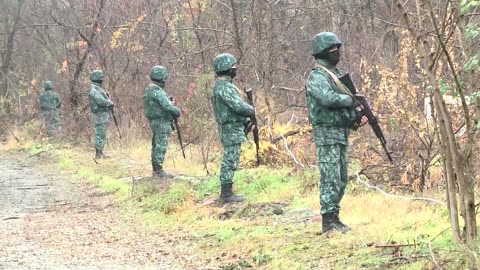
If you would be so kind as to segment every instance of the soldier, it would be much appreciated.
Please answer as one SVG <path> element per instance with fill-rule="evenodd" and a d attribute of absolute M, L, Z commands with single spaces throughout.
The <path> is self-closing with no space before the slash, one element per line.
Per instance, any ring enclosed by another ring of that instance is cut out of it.
<path fill-rule="evenodd" d="M 44 92 L 41 93 L 39 97 L 39 101 L 43 116 L 44 116 L 46 124 L 47 134 L 50 137 L 62 131 L 61 124 L 58 110 L 61 106 L 61 101 L 59 95 L 53 91 L 53 85 L 51 81 L 46 81 L 44 85 Z"/>
<path fill-rule="evenodd" d="M 95 136 L 95 147 L 96 153 L 95 158 L 107 158 L 110 157 L 103 152 L 106 141 L 106 125 L 111 117 L 109 113 L 113 108 L 114 104 L 109 98 L 106 92 L 102 88 L 102 86 L 104 75 L 102 70 L 95 70 L 90 73 L 90 79 L 92 82 L 88 96 L 89 100 L 90 107 L 93 117 Z"/>
<path fill-rule="evenodd" d="M 168 97 L 164 91 L 165 83 L 168 77 L 167 70 L 162 66 L 157 65 L 152 68 L 150 76 L 151 80 L 150 85 L 146 88 L 144 96 L 144 108 L 145 116 L 148 118 L 152 132 L 152 144 L 151 159 L 153 171 L 152 178 L 161 177 L 171 178 L 173 175 L 165 172 L 163 169 L 163 163 L 167 149 L 168 138 L 172 130 L 172 120 L 180 116 L 181 112 L 176 106 L 175 100 Z"/>
<path fill-rule="evenodd" d="M 213 90 L 212 102 L 215 117 L 218 127 L 218 132 L 223 149 L 223 155 L 220 173 L 221 191 L 220 200 L 225 203 L 232 202 L 240 202 L 244 201 L 244 197 L 233 193 L 232 189 L 234 173 L 238 166 L 241 148 L 241 143 L 247 139 L 244 130 L 249 123 L 249 118 L 255 115 L 254 108 L 250 105 L 244 102 L 240 96 L 238 88 L 231 82 L 236 75 L 237 65 L 236 67 L 237 60 L 232 54 L 224 53 L 217 56 L 213 60 L 213 67 L 214 71 L 218 77 L 215 83 Z"/>
<path fill-rule="evenodd" d="M 317 152 L 317 156 L 320 173 L 320 197 L 322 220 L 322 232 L 326 233 L 335 229 L 343 233 L 349 231 L 349 227 L 341 222 L 339 218 L 340 202 L 343 196 L 348 181 L 347 168 L 348 164 L 347 153 L 349 132 L 352 127 L 365 124 L 368 120 L 365 116 L 360 118 L 356 116 L 355 103 L 351 93 L 338 79 L 343 74 L 336 66 L 340 59 L 340 48 L 342 44 L 336 35 L 330 32 L 321 32 L 314 37 L 312 43 L 312 54 L 316 60 L 315 68 L 310 72 L 306 84 L 306 91 L 309 120 L 313 127 L 313 134 Z"/>

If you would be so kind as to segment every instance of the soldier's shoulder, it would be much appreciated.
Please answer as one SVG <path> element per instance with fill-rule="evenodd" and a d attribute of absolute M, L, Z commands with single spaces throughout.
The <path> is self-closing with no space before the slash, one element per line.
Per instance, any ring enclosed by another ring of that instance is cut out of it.
<path fill-rule="evenodd" d="M 323 70 L 319 68 L 313 68 L 308 76 L 309 80 L 328 80 L 328 74 Z"/>

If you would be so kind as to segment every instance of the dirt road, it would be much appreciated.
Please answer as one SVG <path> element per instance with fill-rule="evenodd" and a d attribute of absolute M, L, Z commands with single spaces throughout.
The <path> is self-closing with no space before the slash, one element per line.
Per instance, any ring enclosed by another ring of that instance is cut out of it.
<path fill-rule="evenodd" d="M 110 195 L 99 192 L 95 187 L 70 181 L 67 173 L 54 174 L 41 168 L 42 159 L 41 155 L 25 159 L 24 154 L 0 153 L 0 269 L 198 269 L 189 265 L 185 254 L 180 255 L 173 250 L 171 240 L 165 232 L 147 232 L 139 226 L 134 217 L 128 218 L 120 214 L 119 209 Z"/>

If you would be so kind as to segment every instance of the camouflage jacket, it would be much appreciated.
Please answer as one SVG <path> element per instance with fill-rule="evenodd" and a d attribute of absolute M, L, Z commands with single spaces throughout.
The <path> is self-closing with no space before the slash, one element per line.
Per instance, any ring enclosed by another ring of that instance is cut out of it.
<path fill-rule="evenodd" d="M 93 82 L 88 95 L 89 99 L 90 108 L 93 115 L 93 120 L 95 125 L 107 123 L 110 117 L 109 113 L 110 109 L 109 107 L 113 105 L 113 103 L 107 96 L 104 90 L 102 89 L 100 84 Z"/>
<path fill-rule="evenodd" d="M 61 105 L 61 101 L 59 95 L 55 92 L 51 90 L 46 90 L 40 94 L 39 99 L 40 106 L 42 111 L 49 111 L 58 109 Z"/>
<path fill-rule="evenodd" d="M 162 88 L 153 82 L 145 89 L 144 100 L 144 111 L 145 115 L 151 122 L 155 120 L 158 127 L 156 131 L 163 133 L 170 133 L 172 129 L 171 128 L 171 121 L 175 118 L 179 117 L 181 113 L 179 109 L 171 103 L 171 101 Z"/>
<path fill-rule="evenodd" d="M 237 87 L 232 83 L 232 79 L 227 76 L 217 78 L 213 90 L 212 101 L 215 118 L 218 125 L 218 131 L 221 142 L 223 146 L 228 146 L 241 143 L 247 139 L 244 131 L 245 126 L 249 120 L 248 117 L 254 115 L 254 110 L 252 106 L 244 102 L 240 96 Z"/>
<path fill-rule="evenodd" d="M 309 120 L 313 126 L 313 133 L 316 145 L 329 145 L 338 143 L 348 145 L 348 138 L 350 126 L 355 117 L 355 113 L 352 98 L 348 95 L 341 93 L 334 81 L 329 74 L 320 68 L 316 67 L 309 74 L 306 85 L 306 94 Z M 317 63 L 324 66 L 338 76 L 342 75 L 341 71 L 337 68 L 318 58 Z"/>

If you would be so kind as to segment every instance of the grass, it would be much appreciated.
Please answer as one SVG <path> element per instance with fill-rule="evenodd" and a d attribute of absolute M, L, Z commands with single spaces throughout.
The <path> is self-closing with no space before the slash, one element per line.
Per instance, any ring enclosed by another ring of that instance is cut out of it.
<path fill-rule="evenodd" d="M 473 265 L 463 249 L 452 241 L 449 230 L 448 215 L 444 206 L 422 201 L 412 201 L 386 197 L 378 193 L 367 190 L 362 185 L 355 185 L 355 192 L 348 191 L 342 203 L 341 217 L 343 221 L 354 228 L 353 232 L 345 235 L 335 235 L 330 238 L 319 234 L 321 223 L 297 216 L 290 218 L 289 213 L 277 215 L 271 213 L 269 204 L 282 203 L 285 212 L 296 209 L 310 209 L 315 213 L 319 213 L 318 172 L 314 169 L 297 171 L 287 167 L 274 169 L 264 167 L 240 169 L 234 176 L 235 189 L 247 197 L 247 202 L 237 207 L 230 218 L 221 221 L 218 216 L 226 211 L 222 207 L 203 206 L 203 200 L 217 197 L 219 190 L 218 175 L 206 175 L 200 160 L 194 153 L 197 149 L 190 147 L 185 161 L 172 143 L 164 166 L 167 170 L 188 175 L 164 189 L 159 190 L 140 182 L 133 185 L 131 179 L 144 179 L 150 175 L 150 156 L 148 142 L 143 142 L 113 150 L 114 158 L 100 161 L 97 165 L 93 160 L 93 151 L 86 151 L 87 145 L 72 146 L 56 144 L 31 142 L 21 146 L 27 150 L 27 155 L 35 155 L 41 152 L 48 152 L 51 169 L 74 172 L 73 181 L 86 181 L 97 185 L 101 190 L 115 193 L 126 215 L 139 215 L 146 229 L 151 228 L 160 229 L 182 234 L 198 252 L 199 258 L 216 258 L 216 265 L 221 269 L 345 269 L 433 269 L 431 251 L 435 252 L 437 260 L 447 269 L 469 269 L 466 265 Z M 374 247 L 393 243 L 413 245 L 399 248 Z M 214 162 L 206 165 L 214 172 L 218 172 L 218 164 Z M 12 148 L 16 144 L 8 144 L 2 148 Z M 444 194 L 432 194 L 438 198 Z"/>

